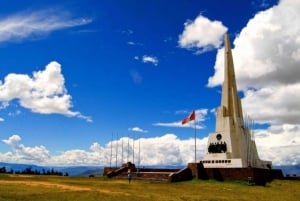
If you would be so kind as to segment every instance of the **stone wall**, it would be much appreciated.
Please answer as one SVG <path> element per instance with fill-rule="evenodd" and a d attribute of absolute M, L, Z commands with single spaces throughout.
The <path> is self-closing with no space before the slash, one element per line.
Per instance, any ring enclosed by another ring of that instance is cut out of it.
<path fill-rule="evenodd" d="M 201 179 L 203 180 L 214 179 L 219 181 L 232 180 L 248 181 L 249 183 L 259 185 L 264 185 L 268 182 L 275 178 L 278 179 L 284 178 L 281 170 L 277 170 L 256 168 L 205 168 L 201 162 L 199 163 L 189 163 L 187 167 L 180 170 L 172 169 L 152 169 L 144 168 L 136 169 L 134 164 L 125 164 L 120 168 L 104 168 L 104 174 L 110 178 L 127 178 L 127 173 L 128 169 L 132 169 L 131 170 L 132 179 L 142 179 L 174 182 L 190 180 L 193 178 Z"/>
<path fill-rule="evenodd" d="M 168 180 L 170 182 L 175 182 L 184 181 L 191 180 L 193 178 L 191 169 L 188 167 L 185 168 L 180 170 L 176 172 L 170 174 Z"/>

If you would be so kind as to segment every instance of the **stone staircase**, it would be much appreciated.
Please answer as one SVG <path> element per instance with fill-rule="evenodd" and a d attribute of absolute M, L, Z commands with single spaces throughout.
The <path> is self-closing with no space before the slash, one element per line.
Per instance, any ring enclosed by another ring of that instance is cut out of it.
<path fill-rule="evenodd" d="M 122 167 L 118 168 L 105 168 L 104 171 L 103 175 L 108 177 L 109 178 L 128 179 L 128 170 L 130 170 L 131 174 L 131 179 L 134 180 L 145 180 L 156 181 L 173 182 L 181 180 L 188 180 L 184 178 L 186 173 L 189 175 L 190 171 L 185 169 L 182 170 L 178 169 L 160 169 L 142 168 L 138 169 L 133 165 L 135 164 L 127 163 L 122 165 Z M 190 179 L 189 177 L 187 178 Z"/>
<path fill-rule="evenodd" d="M 160 181 L 166 181 L 166 183 L 169 179 L 169 175 L 173 173 L 175 171 L 170 172 L 168 171 L 164 171 L 160 172 L 154 171 L 147 169 L 148 170 L 144 170 L 131 172 L 131 176 L 132 180 L 143 180 Z M 122 173 L 114 177 L 114 178 L 127 179 L 128 177 L 127 170 L 126 172 L 122 172 Z"/>

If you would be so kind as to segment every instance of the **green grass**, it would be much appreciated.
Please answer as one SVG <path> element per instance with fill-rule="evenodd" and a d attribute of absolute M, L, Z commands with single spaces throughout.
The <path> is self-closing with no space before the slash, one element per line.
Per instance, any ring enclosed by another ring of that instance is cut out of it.
<path fill-rule="evenodd" d="M 99 177 L 91 178 L 67 177 L 41 176 L 29 176 L 27 177 L 15 175 L 0 175 L 0 201 L 93 201 L 99 200 L 104 201 L 196 201 L 245 201 L 249 200 L 262 201 L 298 201 L 300 198 L 300 181 L 288 181 L 278 180 L 268 183 L 266 187 L 258 186 L 248 186 L 247 183 L 238 181 L 232 182 L 226 182 L 194 180 L 186 182 L 172 183 L 141 181 L 133 180 L 131 184 L 128 184 L 127 180 L 118 180 Z"/>

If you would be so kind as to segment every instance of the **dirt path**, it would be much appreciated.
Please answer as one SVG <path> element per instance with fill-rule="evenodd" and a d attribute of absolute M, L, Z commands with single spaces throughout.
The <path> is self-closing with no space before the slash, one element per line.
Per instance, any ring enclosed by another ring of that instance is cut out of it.
<path fill-rule="evenodd" d="M 107 194 L 122 194 L 127 195 L 126 193 L 117 191 L 113 191 L 105 189 L 95 189 L 87 187 L 80 187 L 71 185 L 54 183 L 39 181 L 1 181 L 0 183 L 0 187 L 2 185 L 23 185 L 35 187 L 49 188 L 62 190 L 65 191 L 96 191 L 100 193 Z"/>
<path fill-rule="evenodd" d="M 53 188 L 57 188 L 62 190 L 77 191 L 91 191 L 91 188 L 83 187 L 79 187 L 70 185 L 60 184 L 46 182 L 28 181 L 1 181 L 1 183 L 0 185 L 11 184 L 18 184 L 30 186 L 35 187 Z"/>

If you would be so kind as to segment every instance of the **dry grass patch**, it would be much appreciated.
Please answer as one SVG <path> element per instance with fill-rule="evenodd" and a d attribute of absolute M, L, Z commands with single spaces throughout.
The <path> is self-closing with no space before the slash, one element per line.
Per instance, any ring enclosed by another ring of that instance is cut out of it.
<path fill-rule="evenodd" d="M 61 190 L 78 191 L 87 191 L 91 190 L 90 188 L 82 187 L 73 186 L 69 185 L 58 184 L 46 182 L 28 181 L 3 181 L 2 180 L 1 185 L 22 185 L 31 187 L 48 188 L 52 188 Z"/>

